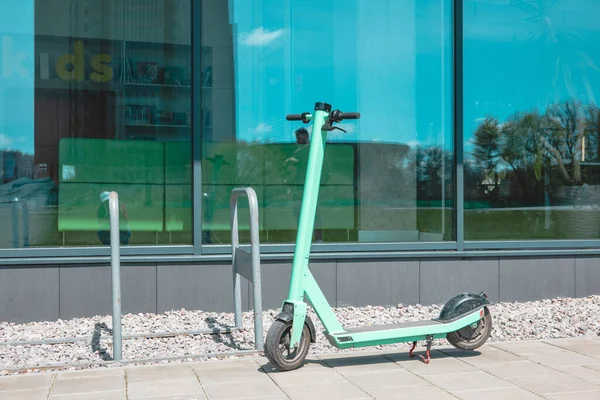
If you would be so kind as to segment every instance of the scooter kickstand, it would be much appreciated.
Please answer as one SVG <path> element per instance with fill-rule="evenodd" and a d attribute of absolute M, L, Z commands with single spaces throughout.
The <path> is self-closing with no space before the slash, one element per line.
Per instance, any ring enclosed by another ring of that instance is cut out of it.
<path fill-rule="evenodd" d="M 421 355 L 419 355 L 425 364 L 429 364 L 430 360 L 431 360 L 430 353 L 431 348 L 433 339 L 433 337 L 429 336 L 427 338 L 427 343 L 426 358 Z"/>
<path fill-rule="evenodd" d="M 413 351 L 415 348 L 417 344 L 417 341 L 413 341 L 412 346 L 409 352 L 409 357 L 413 357 L 414 356 Z"/>

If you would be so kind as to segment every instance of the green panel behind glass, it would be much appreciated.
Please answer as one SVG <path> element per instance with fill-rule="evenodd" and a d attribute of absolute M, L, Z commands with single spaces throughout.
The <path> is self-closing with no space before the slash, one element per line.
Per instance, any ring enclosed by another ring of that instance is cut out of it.
<path fill-rule="evenodd" d="M 191 158 L 192 152 L 191 147 L 191 143 L 187 142 L 169 142 L 164 144 L 164 164 L 165 184 L 191 184 L 192 180 L 192 167 Z"/>
<path fill-rule="evenodd" d="M 100 229 L 109 229 L 108 219 L 98 220 L 98 210 L 101 206 L 100 195 L 103 191 L 117 191 L 120 204 L 126 208 L 130 220 L 126 220 L 121 215 L 121 229 L 128 229 L 134 231 L 163 231 L 164 210 L 166 206 L 164 193 L 165 169 L 165 148 L 162 143 L 145 141 L 93 139 L 73 139 L 69 138 L 60 140 L 59 149 L 60 160 L 59 206 L 58 231 L 92 231 Z M 183 175 L 184 167 L 170 169 L 171 176 L 178 173 Z M 170 153 L 183 152 L 181 148 L 169 147 Z M 180 154 L 178 160 L 185 159 Z M 185 203 L 179 201 L 178 207 Z"/>
<path fill-rule="evenodd" d="M 354 190 L 353 186 L 320 186 L 317 213 L 315 224 L 315 229 L 353 229 L 355 225 Z M 294 230 L 298 228 L 298 218 L 300 211 L 303 186 L 284 186 L 276 185 L 265 187 L 264 229 L 273 230 Z"/>
<path fill-rule="evenodd" d="M 167 232 L 184 231 L 192 231 L 192 188 L 191 184 L 184 185 L 184 184 L 165 185 L 165 228 Z"/>
<path fill-rule="evenodd" d="M 303 185 L 305 177 L 305 167 L 308 156 L 308 146 L 304 145 L 289 144 L 265 145 L 265 184 L 270 185 L 278 184 Z M 325 149 L 324 164 L 322 174 L 322 185 L 353 185 L 354 181 L 354 147 L 351 145 L 332 143 L 328 143 Z"/>
<path fill-rule="evenodd" d="M 130 215 L 129 228 L 133 231 L 192 231 L 192 168 L 190 143 L 184 142 L 160 143 L 156 142 L 84 139 L 63 139 L 60 144 L 61 181 L 59 187 L 59 231 L 67 231 L 108 229 L 107 221 L 103 224 L 97 217 L 101 191 L 116 190 Z M 232 188 L 250 186 L 257 192 L 259 203 L 260 229 L 297 229 L 297 221 L 294 209 L 301 199 L 304 176 L 300 173 L 292 174 L 285 162 L 292 156 L 301 163 L 307 149 L 291 144 L 258 145 L 242 143 L 213 143 L 205 145 L 202 162 L 204 183 L 203 198 L 203 229 L 208 230 L 229 231 L 229 201 Z M 321 189 L 319 217 L 316 228 L 333 229 L 353 229 L 355 224 L 354 209 L 354 149 L 352 145 L 331 144 L 326 151 L 325 179 Z M 246 199 L 240 199 L 240 229 L 248 229 L 249 220 Z"/>
<path fill-rule="evenodd" d="M 100 195 L 103 191 L 116 191 L 119 195 L 119 202 L 126 210 L 129 218 L 127 221 L 122 215 L 120 220 L 121 230 L 142 231 L 163 231 L 163 225 L 164 189 L 163 185 L 99 183 L 60 183 L 59 188 L 59 231 L 78 231 L 109 230 L 109 222 L 107 218 L 100 221 L 98 217 L 98 210 L 101 206 Z"/>
<path fill-rule="evenodd" d="M 59 146 L 59 182 L 120 183 L 135 184 L 133 183 L 160 184 L 164 183 L 164 152 L 163 145 L 157 142 L 143 141 L 70 138 L 60 140 Z"/>
<path fill-rule="evenodd" d="M 262 185 L 264 181 L 263 172 L 263 146 L 231 142 L 229 143 L 203 143 L 202 170 L 203 182 L 207 184 L 230 185 L 238 187 L 241 186 L 253 186 Z"/>
<path fill-rule="evenodd" d="M 230 202 L 231 192 L 234 188 L 240 186 L 224 185 L 203 185 L 203 193 L 202 214 L 203 212 L 202 225 L 204 230 L 227 231 L 231 230 L 230 223 Z M 240 230 L 248 230 L 250 221 L 249 217 L 248 202 L 246 196 L 241 196 L 238 201 L 238 218 Z M 264 206 L 263 208 L 264 199 L 263 186 L 253 187 L 257 195 L 259 210 L 259 229 L 264 230 Z"/>

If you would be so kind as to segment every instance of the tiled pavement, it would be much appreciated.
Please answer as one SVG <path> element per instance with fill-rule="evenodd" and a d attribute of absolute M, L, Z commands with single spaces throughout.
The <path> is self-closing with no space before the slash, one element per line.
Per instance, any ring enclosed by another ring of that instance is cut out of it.
<path fill-rule="evenodd" d="M 418 357 L 409 358 L 407 352 L 347 352 L 310 357 L 301 369 L 288 372 L 278 372 L 262 357 L 248 357 L 238 360 L 161 366 L 110 368 L 80 371 L 4 377 L 0 378 L 0 399 L 5 400 L 77 400 L 123 400 L 150 399 L 157 400 L 252 399 L 256 400 L 279 399 L 344 399 L 427 399 L 502 400 L 507 399 L 600 400 L 600 338 L 488 344 L 473 353 L 465 353 L 449 347 L 437 348 L 432 352 L 432 362 L 426 366 Z"/>

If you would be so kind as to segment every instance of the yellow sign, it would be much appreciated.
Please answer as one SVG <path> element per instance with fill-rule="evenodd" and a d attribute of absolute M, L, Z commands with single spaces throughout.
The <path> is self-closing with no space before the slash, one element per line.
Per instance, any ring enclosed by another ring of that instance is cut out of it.
<path fill-rule="evenodd" d="M 56 71 L 60 78 L 66 81 L 81 81 L 85 80 L 85 67 L 84 44 L 81 40 L 74 43 L 74 52 L 60 56 L 56 62 Z M 108 82 L 112 80 L 113 76 L 113 69 L 109 64 L 113 58 L 107 54 L 97 54 L 91 57 L 91 66 L 93 71 L 90 75 L 90 79 L 95 82 Z"/>

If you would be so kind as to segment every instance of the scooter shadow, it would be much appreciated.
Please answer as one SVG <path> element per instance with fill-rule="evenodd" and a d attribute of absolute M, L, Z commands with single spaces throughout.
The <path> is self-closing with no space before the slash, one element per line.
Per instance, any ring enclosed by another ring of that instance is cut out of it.
<path fill-rule="evenodd" d="M 450 357 L 459 359 L 464 358 L 468 358 L 481 356 L 482 354 L 483 353 L 479 350 L 463 350 L 454 348 L 450 348 L 448 349 L 441 349 L 437 351 L 439 351 Z"/>
<path fill-rule="evenodd" d="M 407 351 L 360 354 L 355 354 L 349 355 L 344 353 L 328 354 L 321 355 L 322 358 L 313 357 L 305 360 L 302 366 L 295 370 L 296 371 L 311 369 L 318 367 L 330 368 L 357 367 L 362 366 L 366 367 L 380 364 L 397 363 L 401 366 L 410 363 L 415 363 L 424 364 L 419 355 L 425 356 L 425 352 L 415 348 L 412 358 Z M 430 364 L 434 364 L 437 360 L 469 358 L 479 356 L 483 353 L 477 350 L 467 351 L 455 349 L 432 349 Z M 289 373 L 293 371 L 282 371 L 267 361 L 259 369 L 269 374 Z"/>
<path fill-rule="evenodd" d="M 433 363 L 437 360 L 450 359 L 454 358 L 456 359 L 476 357 L 482 354 L 480 351 L 476 350 L 469 351 L 452 348 L 440 348 L 438 349 L 432 348 L 430 355 L 430 363 Z M 399 363 L 415 362 L 424 363 L 420 356 L 426 357 L 426 353 L 425 349 L 415 348 L 412 358 L 408 352 L 390 352 L 381 354 L 381 356 L 391 361 Z"/>
<path fill-rule="evenodd" d="M 295 370 L 291 371 L 283 371 L 279 369 L 269 362 L 262 363 L 258 369 L 258 371 L 262 373 L 273 374 L 288 374 L 291 372 L 304 370 L 308 369 L 312 369 L 316 367 L 329 367 L 323 361 L 316 359 L 308 359 L 304 361 L 301 367 L 300 367 Z"/>

